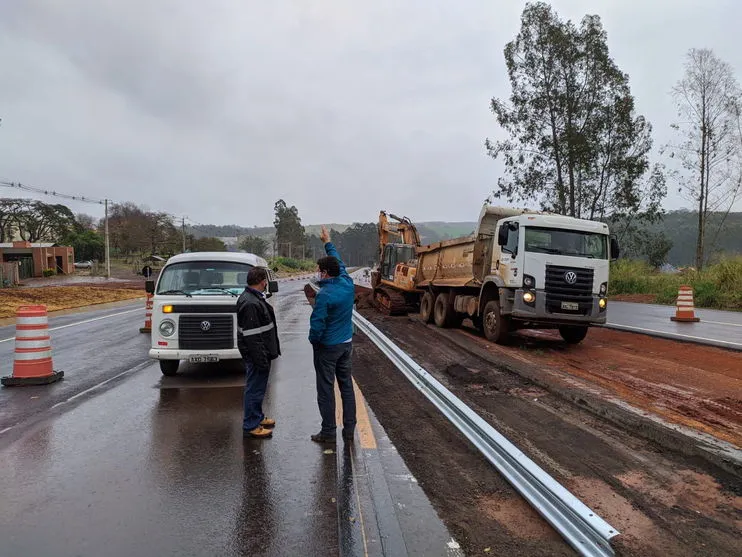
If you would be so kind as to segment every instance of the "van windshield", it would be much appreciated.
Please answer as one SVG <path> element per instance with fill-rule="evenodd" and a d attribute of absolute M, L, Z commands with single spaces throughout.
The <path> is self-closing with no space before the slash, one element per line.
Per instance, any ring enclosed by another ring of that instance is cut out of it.
<path fill-rule="evenodd" d="M 525 251 L 530 252 L 535 252 L 600 259 L 608 259 L 607 235 L 603 234 L 562 229 L 535 227 L 525 227 Z"/>
<path fill-rule="evenodd" d="M 164 268 L 159 279 L 156 294 L 205 295 L 225 295 L 225 290 L 238 295 L 243 291 L 247 283 L 247 273 L 253 266 L 245 263 L 216 261 L 189 261 L 191 262 L 174 263 Z"/>

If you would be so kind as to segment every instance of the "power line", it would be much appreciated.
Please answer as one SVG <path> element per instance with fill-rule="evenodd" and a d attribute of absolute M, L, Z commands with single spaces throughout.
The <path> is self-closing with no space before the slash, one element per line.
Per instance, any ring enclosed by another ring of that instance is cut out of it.
<path fill-rule="evenodd" d="M 1 186 L 18 189 L 44 195 L 51 196 L 93 204 L 105 205 L 106 201 L 105 199 L 99 199 L 88 196 L 76 195 L 67 194 L 48 189 L 26 185 L 19 182 L 14 182 L 0 181 Z"/>

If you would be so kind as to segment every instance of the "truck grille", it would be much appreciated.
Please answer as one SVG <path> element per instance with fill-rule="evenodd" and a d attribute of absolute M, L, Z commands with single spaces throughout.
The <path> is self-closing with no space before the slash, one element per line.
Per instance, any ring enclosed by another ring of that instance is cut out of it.
<path fill-rule="evenodd" d="M 576 268 L 561 266 L 547 265 L 545 281 L 546 305 L 546 310 L 551 313 L 576 314 L 586 315 L 591 312 L 593 305 L 593 298 L 592 293 L 594 277 L 593 269 Z M 578 309 L 569 310 L 562 307 L 562 302 L 578 303 Z M 568 273 L 574 273 L 575 281 L 571 284 L 566 279 Z"/>
<path fill-rule="evenodd" d="M 179 348 L 190 350 L 209 350 L 230 349 L 234 348 L 234 342 L 233 315 L 223 315 L 204 314 L 200 315 L 179 315 Z"/>

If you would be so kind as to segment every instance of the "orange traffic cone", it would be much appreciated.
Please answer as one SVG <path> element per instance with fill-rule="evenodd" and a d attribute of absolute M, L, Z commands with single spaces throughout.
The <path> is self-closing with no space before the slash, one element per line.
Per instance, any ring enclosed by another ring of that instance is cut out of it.
<path fill-rule="evenodd" d="M 692 286 L 680 286 L 676 306 L 676 315 L 671 317 L 671 320 L 677 322 L 699 322 L 700 318 L 696 317 L 694 311 L 694 299 Z"/>
<path fill-rule="evenodd" d="M 0 382 L 4 386 L 35 385 L 41 385 L 55 382 L 63 378 L 64 371 L 53 371 L 52 355 L 50 339 L 48 328 L 47 306 L 39 305 L 37 306 L 22 306 L 18 308 L 16 322 L 15 353 L 13 375 L 1 378 Z"/>
<path fill-rule="evenodd" d="M 145 321 L 144 327 L 140 328 L 140 333 L 147 333 L 151 332 L 152 323 L 153 295 L 147 292 L 146 306 Z"/>

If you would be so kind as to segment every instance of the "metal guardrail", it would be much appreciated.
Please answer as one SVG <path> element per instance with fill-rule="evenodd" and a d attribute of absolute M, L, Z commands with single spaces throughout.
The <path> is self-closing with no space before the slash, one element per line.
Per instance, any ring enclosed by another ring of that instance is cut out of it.
<path fill-rule="evenodd" d="M 579 500 L 425 370 L 366 319 L 354 310 L 353 315 L 354 325 L 368 337 L 410 381 L 419 390 L 462 432 L 552 527 L 581 555 L 588 557 L 613 557 L 614 552 L 608 541 L 620 533 Z M 313 289 L 318 290 L 317 284 L 311 283 Z"/>

